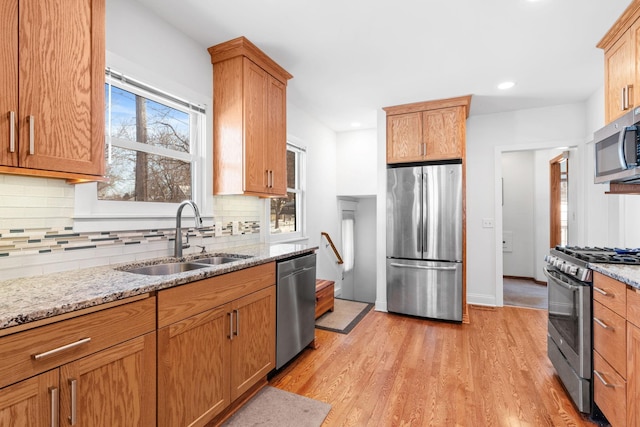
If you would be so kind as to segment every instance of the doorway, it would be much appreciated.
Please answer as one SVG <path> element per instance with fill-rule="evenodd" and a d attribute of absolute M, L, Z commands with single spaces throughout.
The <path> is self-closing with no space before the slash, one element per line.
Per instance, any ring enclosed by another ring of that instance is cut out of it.
<path fill-rule="evenodd" d="M 568 238 L 568 183 L 569 177 L 568 173 L 569 165 L 569 152 L 564 152 L 549 161 L 550 180 L 550 248 L 554 247 L 558 245 L 566 246 Z"/>
<path fill-rule="evenodd" d="M 544 255 L 549 254 L 552 204 L 559 212 L 554 219 L 554 227 L 558 230 L 556 234 L 560 240 L 566 242 L 569 235 L 570 216 L 569 179 L 569 156 L 574 155 L 575 150 L 559 146 L 496 151 L 496 175 L 498 188 L 496 188 L 496 238 L 500 239 L 496 248 L 496 306 L 509 305 L 530 306 L 517 301 L 523 299 L 542 297 L 546 290 L 539 288 L 547 283 L 543 273 Z M 557 178 L 554 182 L 557 187 L 557 203 L 552 203 L 552 174 L 550 164 L 556 169 Z M 576 208 L 574 200 L 571 209 Z"/>

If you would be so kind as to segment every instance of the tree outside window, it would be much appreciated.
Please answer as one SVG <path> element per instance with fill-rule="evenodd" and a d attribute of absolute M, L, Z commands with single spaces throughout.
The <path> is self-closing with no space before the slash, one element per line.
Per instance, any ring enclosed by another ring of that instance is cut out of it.
<path fill-rule="evenodd" d="M 298 148 L 288 144 L 287 149 L 287 197 L 270 199 L 270 232 L 272 235 L 279 234 L 289 234 L 301 231 L 302 203 L 303 186 L 301 176 L 303 156 L 304 152 Z"/>

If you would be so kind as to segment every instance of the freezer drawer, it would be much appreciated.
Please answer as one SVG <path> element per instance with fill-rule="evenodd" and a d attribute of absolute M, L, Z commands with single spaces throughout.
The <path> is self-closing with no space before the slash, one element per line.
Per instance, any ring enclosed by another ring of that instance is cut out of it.
<path fill-rule="evenodd" d="M 462 321 L 462 263 L 409 260 L 387 258 L 387 311 L 423 317 L 457 321 Z"/>
<path fill-rule="evenodd" d="M 276 346 L 276 367 L 278 370 L 314 340 L 315 334 L 315 292 L 316 270 L 316 254 L 308 255 L 277 263 L 277 296 L 276 303 L 277 307 Z"/>

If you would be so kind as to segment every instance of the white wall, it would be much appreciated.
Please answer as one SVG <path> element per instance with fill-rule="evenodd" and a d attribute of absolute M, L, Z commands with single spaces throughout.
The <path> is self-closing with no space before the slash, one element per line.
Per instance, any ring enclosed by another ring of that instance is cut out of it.
<path fill-rule="evenodd" d="M 377 190 L 377 173 L 376 168 L 377 160 L 376 139 L 377 133 L 377 129 L 368 129 L 345 132 L 341 132 L 337 134 L 337 153 L 336 160 L 337 182 L 337 194 L 340 196 L 352 196 L 375 195 Z"/>
<path fill-rule="evenodd" d="M 503 251 L 503 274 L 508 276 L 525 277 L 534 277 L 534 265 L 533 261 L 535 226 L 534 215 L 535 211 L 534 164 L 535 153 L 531 151 L 519 151 L 502 153 L 503 199 L 502 207 L 503 219 L 503 240 L 510 241 L 510 247 Z"/>
<path fill-rule="evenodd" d="M 377 233 L 376 224 L 376 197 L 364 197 L 358 199 L 358 207 L 356 212 L 355 229 L 355 252 L 354 275 L 354 299 L 358 301 L 368 302 L 372 303 L 376 301 L 376 237 Z"/>

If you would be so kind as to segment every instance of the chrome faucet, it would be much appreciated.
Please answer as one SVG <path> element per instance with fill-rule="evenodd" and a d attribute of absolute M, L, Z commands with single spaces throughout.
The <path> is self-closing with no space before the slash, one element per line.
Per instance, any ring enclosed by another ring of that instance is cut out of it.
<path fill-rule="evenodd" d="M 182 250 L 189 247 L 189 244 L 183 245 L 182 241 L 181 220 L 181 216 L 183 208 L 187 205 L 191 205 L 194 211 L 195 217 L 195 226 L 198 230 L 203 227 L 203 223 L 197 205 L 191 200 L 186 200 L 181 202 L 177 209 L 176 220 L 175 243 L 174 256 L 178 258 L 182 257 Z M 187 236 L 187 243 L 188 241 L 188 234 Z"/>

